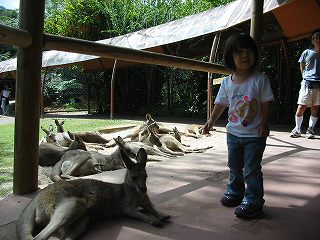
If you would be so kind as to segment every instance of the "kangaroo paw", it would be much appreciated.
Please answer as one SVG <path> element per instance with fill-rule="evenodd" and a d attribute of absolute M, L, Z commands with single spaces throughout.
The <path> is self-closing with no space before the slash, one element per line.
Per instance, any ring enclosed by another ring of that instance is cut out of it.
<path fill-rule="evenodd" d="M 165 222 L 169 222 L 171 220 L 171 216 L 169 215 L 163 215 L 165 216 L 161 216 L 159 219 L 160 221 Z"/>
<path fill-rule="evenodd" d="M 158 220 L 154 220 L 151 222 L 151 226 L 152 225 L 156 227 L 164 227 L 165 226 L 165 222 L 163 221 Z"/>

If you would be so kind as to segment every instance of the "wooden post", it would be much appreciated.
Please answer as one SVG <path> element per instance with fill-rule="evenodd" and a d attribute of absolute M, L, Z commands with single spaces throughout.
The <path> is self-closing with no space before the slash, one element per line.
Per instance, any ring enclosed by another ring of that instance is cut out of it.
<path fill-rule="evenodd" d="M 25 48 L 18 48 L 17 67 L 15 117 L 14 175 L 13 184 L 13 194 L 25 194 L 35 191 L 38 187 L 38 154 L 39 132 L 40 102 L 41 65 L 42 63 L 43 37 L 44 14 L 45 0 L 20 0 L 20 13 L 19 22 L 20 28 L 30 33 L 33 38 L 32 44 Z"/>
<path fill-rule="evenodd" d="M 44 94 L 45 80 L 48 72 L 48 68 L 46 68 L 41 83 L 40 98 L 40 115 L 42 119 L 44 115 Z"/>
<path fill-rule="evenodd" d="M 91 89 L 90 80 L 88 79 L 89 77 L 87 72 L 84 72 L 84 75 L 87 86 L 87 111 L 89 115 L 91 112 L 91 107 L 90 103 L 91 97 Z"/>
<path fill-rule="evenodd" d="M 263 12 L 264 0 L 252 0 L 252 13 L 250 30 L 250 34 L 251 36 L 255 41 L 256 42 L 259 54 L 260 56 L 261 48 L 261 41 L 263 25 Z"/>
<path fill-rule="evenodd" d="M 212 73 L 208 72 L 208 76 L 207 95 L 207 119 L 211 118 L 210 117 L 210 115 L 213 109 L 213 99 L 212 101 L 213 90 Z M 216 55 L 219 41 L 220 39 L 221 33 L 217 33 L 219 34 L 216 34 L 213 41 L 209 59 L 209 63 L 215 62 Z"/>
<path fill-rule="evenodd" d="M 114 119 L 114 97 L 115 89 L 114 91 L 115 79 L 116 67 L 117 63 L 117 59 L 115 59 L 112 73 L 111 82 L 111 87 L 110 92 L 111 90 L 110 99 L 110 119 Z"/>

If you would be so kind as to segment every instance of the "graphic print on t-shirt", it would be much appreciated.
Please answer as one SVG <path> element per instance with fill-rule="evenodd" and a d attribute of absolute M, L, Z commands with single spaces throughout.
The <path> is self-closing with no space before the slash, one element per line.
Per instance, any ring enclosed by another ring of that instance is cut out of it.
<path fill-rule="evenodd" d="M 244 96 L 244 98 L 238 101 L 235 107 L 235 110 L 230 113 L 229 120 L 234 123 L 240 121 L 242 126 L 246 127 L 251 124 L 254 120 L 257 114 L 258 110 L 258 103 L 256 99 L 252 99 L 250 102 L 248 96 Z"/>

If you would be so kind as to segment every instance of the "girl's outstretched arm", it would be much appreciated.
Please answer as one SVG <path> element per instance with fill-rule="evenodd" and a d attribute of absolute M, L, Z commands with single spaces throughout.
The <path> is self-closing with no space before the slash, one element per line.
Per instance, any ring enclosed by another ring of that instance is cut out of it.
<path fill-rule="evenodd" d="M 209 130 L 213 127 L 215 123 L 221 115 L 226 107 L 225 105 L 217 104 L 214 107 L 209 119 L 208 120 L 204 126 L 202 132 L 202 134 L 209 134 Z"/>

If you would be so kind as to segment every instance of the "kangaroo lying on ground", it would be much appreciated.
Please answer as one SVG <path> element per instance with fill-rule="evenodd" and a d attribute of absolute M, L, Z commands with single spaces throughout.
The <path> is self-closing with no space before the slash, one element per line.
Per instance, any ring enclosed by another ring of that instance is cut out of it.
<path fill-rule="evenodd" d="M 154 148 L 153 145 L 161 146 L 160 140 L 155 138 L 149 141 L 152 142 L 152 146 L 142 142 L 125 142 L 119 135 L 118 137 L 114 139 L 119 146 L 119 147 L 123 149 L 128 153 L 132 153 L 132 154 L 136 155 L 140 148 L 144 148 L 148 155 L 148 160 L 151 161 L 158 161 L 163 159 L 164 158 L 171 158 L 175 156 L 170 154 L 162 152 L 158 149 Z"/>
<path fill-rule="evenodd" d="M 89 132 L 75 132 L 73 133 L 69 131 L 66 132 L 63 126 L 65 122 L 65 121 L 58 122 L 60 121 L 56 119 L 55 118 L 55 123 L 57 128 L 57 132 L 66 134 L 70 139 L 74 140 L 75 136 L 76 135 L 82 138 L 83 141 L 89 143 L 103 143 L 103 144 L 108 142 L 110 141 L 106 139 L 101 136 L 101 134 L 95 131 Z"/>
<path fill-rule="evenodd" d="M 172 128 L 165 127 L 163 124 L 157 122 L 153 119 L 149 113 L 147 113 L 146 116 L 146 121 L 140 125 L 135 127 L 132 131 L 125 136 L 124 135 L 123 139 L 130 138 L 132 142 L 133 141 L 141 141 L 141 137 L 147 133 L 148 133 L 148 127 L 152 126 L 155 130 L 156 128 L 157 133 L 171 133 L 173 132 Z"/>
<path fill-rule="evenodd" d="M 95 131 L 79 132 L 72 132 L 68 131 L 68 132 L 65 131 L 63 126 L 65 122 L 63 121 L 59 122 L 56 118 L 55 121 L 55 123 L 57 128 L 57 132 L 60 133 L 64 133 L 68 135 L 68 139 L 69 138 L 73 140 L 75 136 L 76 135 L 82 138 L 83 141 L 89 143 L 95 143 L 104 144 L 109 142 L 110 140 L 107 139 L 103 137 L 100 133 Z"/>
<path fill-rule="evenodd" d="M 163 226 L 169 221 L 170 217 L 159 212 L 155 209 L 147 194 L 147 188 L 146 183 L 147 175 L 145 167 L 147 159 L 147 155 L 144 149 L 140 149 L 137 155 L 137 163 L 134 163 L 121 148 L 121 155 L 128 169 L 123 184 L 113 184 L 91 179 L 80 179 L 68 181 L 59 181 L 48 186 L 35 197 L 27 206 L 23 211 L 17 223 L 16 231 L 19 240 L 29 240 L 34 239 L 38 240 L 47 239 L 55 233 L 60 233 L 62 239 L 74 239 L 81 235 L 85 230 L 89 222 L 98 219 L 108 219 L 125 215 L 130 217 L 135 218 L 155 226 Z M 43 228 L 34 238 L 36 227 Z M 140 207 L 146 211 L 148 215 L 143 213 L 136 208 Z"/>
<path fill-rule="evenodd" d="M 54 144 L 50 143 L 41 143 L 39 146 L 39 165 L 42 166 L 53 166 L 58 162 L 59 162 L 61 158 L 67 151 L 76 149 L 80 149 L 87 150 L 85 145 L 82 140 L 82 139 L 76 136 L 75 140 L 72 143 L 68 148 L 59 146 L 59 145 Z"/>
<path fill-rule="evenodd" d="M 82 138 L 84 142 L 88 143 L 92 143 L 105 144 L 109 142 L 110 142 L 111 139 L 107 139 L 103 137 L 100 133 L 95 131 L 79 132 L 72 132 L 68 131 L 68 133 L 71 139 L 74 139 L 75 134 L 76 135 Z"/>
<path fill-rule="evenodd" d="M 149 137 L 148 137 L 145 142 L 149 145 L 153 144 L 151 143 L 155 141 L 154 139 L 159 139 L 162 145 L 159 149 L 160 150 L 165 153 L 167 153 L 173 155 L 181 156 L 185 154 L 186 153 L 200 153 L 210 148 L 212 148 L 212 146 L 207 147 L 203 148 L 197 148 L 191 149 L 193 148 L 186 147 L 172 135 L 168 134 L 159 135 L 151 128 L 149 128 L 149 133 L 150 131 Z"/>
<path fill-rule="evenodd" d="M 51 180 L 55 182 L 62 179 L 72 179 L 72 177 L 86 176 L 89 175 L 103 172 L 104 171 L 108 171 L 120 169 L 125 167 L 123 160 L 121 156 L 119 146 L 113 153 L 109 155 L 105 155 L 95 151 L 72 150 L 67 152 L 63 155 L 61 159 L 53 168 L 50 175 Z"/>

